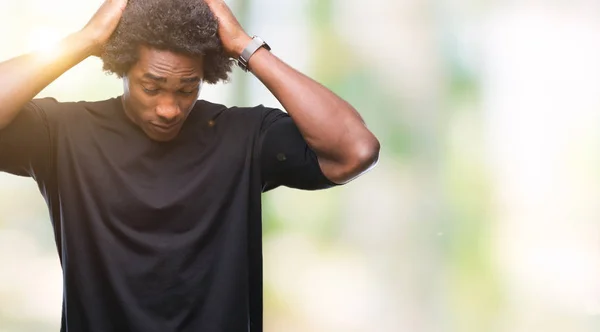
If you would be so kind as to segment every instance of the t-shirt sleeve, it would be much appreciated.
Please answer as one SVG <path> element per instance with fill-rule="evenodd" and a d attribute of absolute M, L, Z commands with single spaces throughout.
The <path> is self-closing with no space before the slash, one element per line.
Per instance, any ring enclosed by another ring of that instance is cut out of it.
<path fill-rule="evenodd" d="M 50 127 L 47 114 L 43 106 L 44 104 L 57 103 L 55 99 L 38 99 L 29 102 L 11 123 L 6 127 L 0 130 L 0 171 L 22 176 L 29 176 L 35 178 L 48 170 L 50 162 L 50 148 L 51 144 L 50 131 Z"/>
<path fill-rule="evenodd" d="M 260 157 L 263 191 L 267 191 L 282 185 L 297 189 L 312 190 L 325 189 L 338 185 L 326 178 L 320 167 L 316 154 L 308 145 L 290 116 L 281 110 L 264 108 L 260 136 L 261 147 Z"/>

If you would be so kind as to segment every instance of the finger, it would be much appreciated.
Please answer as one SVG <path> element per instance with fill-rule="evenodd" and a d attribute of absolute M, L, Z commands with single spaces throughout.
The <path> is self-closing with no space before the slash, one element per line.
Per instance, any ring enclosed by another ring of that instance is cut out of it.
<path fill-rule="evenodd" d="M 207 4 L 212 10 L 216 10 L 220 9 L 222 10 L 229 9 L 229 8 L 225 2 L 226 1 L 220 0 L 204 0 Z"/>
<path fill-rule="evenodd" d="M 114 6 L 118 6 L 119 9 L 124 10 L 126 7 L 128 3 L 128 0 L 106 0 L 105 3 L 107 3 L 110 5 Z"/>

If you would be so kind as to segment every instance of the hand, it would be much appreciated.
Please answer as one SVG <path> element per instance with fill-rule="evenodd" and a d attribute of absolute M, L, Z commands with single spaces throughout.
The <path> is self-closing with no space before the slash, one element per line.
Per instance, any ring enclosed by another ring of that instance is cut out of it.
<path fill-rule="evenodd" d="M 98 10 L 86 25 L 81 31 L 88 39 L 91 42 L 94 49 L 94 55 L 100 55 L 103 47 L 109 39 L 112 34 L 115 30 L 127 5 L 128 0 L 105 0 Z"/>
<path fill-rule="evenodd" d="M 252 39 L 243 29 L 227 5 L 223 0 L 201 0 L 206 2 L 217 19 L 219 24 L 218 29 L 218 33 L 226 53 L 230 56 L 237 59 L 247 45 Z"/>

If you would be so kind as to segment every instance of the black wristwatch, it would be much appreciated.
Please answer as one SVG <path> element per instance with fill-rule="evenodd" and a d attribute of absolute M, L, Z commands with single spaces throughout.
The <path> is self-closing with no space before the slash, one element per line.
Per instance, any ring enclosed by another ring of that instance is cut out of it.
<path fill-rule="evenodd" d="M 261 48 L 265 48 L 266 50 L 271 51 L 270 47 L 267 43 L 257 36 L 253 36 L 252 40 L 245 48 L 238 59 L 238 64 L 241 69 L 247 72 L 248 70 L 248 63 L 251 57 L 255 52 Z"/>

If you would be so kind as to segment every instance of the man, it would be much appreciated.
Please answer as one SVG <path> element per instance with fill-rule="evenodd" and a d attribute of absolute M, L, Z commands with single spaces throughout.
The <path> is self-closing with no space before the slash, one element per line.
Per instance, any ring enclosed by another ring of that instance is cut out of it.
<path fill-rule="evenodd" d="M 369 169 L 378 159 L 379 143 L 349 104 L 275 57 L 263 41 L 247 36 L 223 0 L 124 0 L 107 0 L 82 30 L 65 38 L 53 54 L 28 54 L 0 63 L 0 171 L 34 177 L 48 204 L 64 275 L 62 331 L 215 331 L 262 331 L 261 193 L 281 185 L 303 189 L 320 189 L 346 183 Z M 124 78 L 123 96 L 100 102 L 60 103 L 53 99 L 31 99 L 61 74 L 90 55 L 101 55 L 106 70 Z M 215 83 L 228 77 L 233 58 L 259 78 L 281 103 L 288 113 L 262 106 L 251 108 L 226 107 L 198 99 L 202 82 Z"/>

